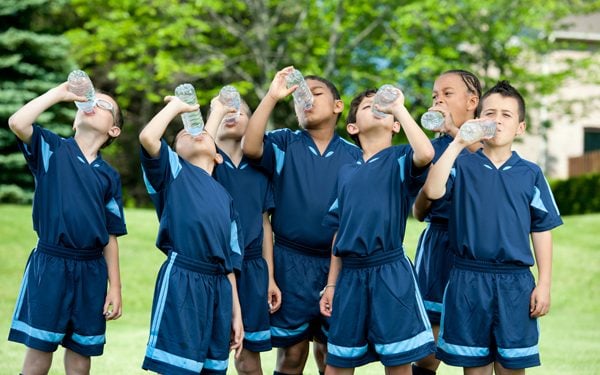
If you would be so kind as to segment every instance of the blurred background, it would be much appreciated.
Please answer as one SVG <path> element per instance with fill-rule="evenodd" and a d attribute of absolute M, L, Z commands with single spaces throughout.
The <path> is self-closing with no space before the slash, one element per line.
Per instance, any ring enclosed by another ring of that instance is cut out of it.
<path fill-rule="evenodd" d="M 97 88 L 114 95 L 125 113 L 125 127 L 120 139 L 102 153 L 121 173 L 126 207 L 146 207 L 150 204 L 143 185 L 139 163 L 137 133 L 163 105 L 162 98 L 172 93 L 177 84 L 188 82 L 195 85 L 204 116 L 210 100 L 225 83 L 235 86 L 253 109 L 265 94 L 276 71 L 291 64 L 306 74 L 325 76 L 338 86 L 347 105 L 357 91 L 391 82 L 404 90 L 407 107 L 417 120 L 431 104 L 431 91 L 435 77 L 447 69 L 466 69 L 478 74 L 485 88 L 504 78 L 525 92 L 528 109 L 528 131 L 515 147 L 522 156 L 541 165 L 550 179 L 562 214 L 600 211 L 600 197 L 596 197 L 600 181 L 600 41 L 600 1 L 586 0 L 533 0 L 521 3 L 510 0 L 414 0 L 389 0 L 362 2 L 343 0 L 272 0 L 184 1 L 162 0 L 1 0 L 0 9 L 0 203 L 30 203 L 33 180 L 7 126 L 7 118 L 23 104 L 65 80 L 69 72 L 77 67 L 87 72 Z M 55 106 L 38 119 L 42 125 L 69 137 L 76 106 L 67 103 Z M 297 126 L 289 99 L 280 103 L 272 118 L 271 128 Z M 346 111 L 338 124 L 341 136 L 346 136 L 344 121 Z"/>

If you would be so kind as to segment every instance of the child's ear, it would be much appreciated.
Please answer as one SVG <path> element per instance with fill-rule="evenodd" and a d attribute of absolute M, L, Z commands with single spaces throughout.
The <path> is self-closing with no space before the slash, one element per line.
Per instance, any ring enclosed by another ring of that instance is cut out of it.
<path fill-rule="evenodd" d="M 526 122 L 524 121 L 520 122 L 519 123 L 516 131 L 516 135 L 520 135 L 524 133 L 526 128 Z"/>
<path fill-rule="evenodd" d="M 475 112 L 479 103 L 479 97 L 476 95 L 471 94 L 468 99 L 467 106 L 467 110 Z"/>
<path fill-rule="evenodd" d="M 344 108 L 344 104 L 342 100 L 335 100 L 334 105 L 334 113 L 342 113 Z"/>
<path fill-rule="evenodd" d="M 222 164 L 223 162 L 223 158 L 221 154 L 217 152 L 214 158 L 215 165 L 216 164 Z"/>
<path fill-rule="evenodd" d="M 108 134 L 109 136 L 113 138 L 115 138 L 119 136 L 121 132 L 121 130 L 120 128 L 116 126 L 113 126 L 109 129 Z"/>
<path fill-rule="evenodd" d="M 393 133 L 399 133 L 401 128 L 401 125 L 399 121 L 394 121 L 392 128 Z"/>
<path fill-rule="evenodd" d="M 351 135 L 355 135 L 359 133 L 359 130 L 355 123 L 348 123 L 346 126 L 346 128 L 347 132 Z"/>

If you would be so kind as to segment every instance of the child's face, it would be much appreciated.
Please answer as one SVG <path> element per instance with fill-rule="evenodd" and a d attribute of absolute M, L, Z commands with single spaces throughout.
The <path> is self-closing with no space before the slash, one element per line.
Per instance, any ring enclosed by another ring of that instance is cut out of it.
<path fill-rule="evenodd" d="M 80 110 L 77 112 L 74 123 L 73 128 L 76 132 L 79 129 L 93 129 L 99 133 L 112 137 L 119 136 L 120 130 L 116 125 L 116 118 L 118 110 L 118 105 L 113 98 L 105 94 L 97 93 L 96 96 L 97 104 L 93 107 L 93 111 L 90 113 L 86 113 Z"/>
<path fill-rule="evenodd" d="M 306 128 L 310 128 L 320 124 L 329 122 L 333 119 L 335 121 L 343 109 L 343 101 L 334 99 L 334 98 L 332 93 L 325 83 L 317 80 L 309 79 L 308 78 L 307 83 L 313 95 L 314 100 L 312 108 L 304 113 Z"/>
<path fill-rule="evenodd" d="M 242 107 L 238 119 L 234 122 L 229 123 L 222 120 L 217 133 L 217 139 L 220 140 L 230 139 L 237 140 L 241 140 L 247 128 L 249 117 L 247 111 Z"/>
<path fill-rule="evenodd" d="M 497 125 L 496 135 L 492 138 L 485 141 L 489 145 L 501 146 L 511 144 L 516 136 L 522 134 L 525 129 L 525 121 L 519 121 L 519 107 L 517 99 L 510 97 L 505 97 L 500 94 L 494 93 L 485 98 L 482 105 L 480 118 L 485 119 L 495 120 Z"/>
<path fill-rule="evenodd" d="M 477 96 L 469 92 L 466 85 L 458 74 L 450 73 L 444 74 L 437 78 L 433 86 L 432 99 L 432 106 L 439 106 L 449 111 L 456 125 L 460 126 L 466 121 L 473 118 L 478 102 Z"/>
<path fill-rule="evenodd" d="M 200 157 L 205 157 L 213 160 L 217 153 L 215 143 L 211 136 L 205 131 L 194 137 L 184 129 L 176 135 L 175 142 L 175 149 L 177 154 L 187 161 Z"/>
<path fill-rule="evenodd" d="M 350 134 L 356 134 L 360 133 L 364 135 L 374 130 L 377 131 L 382 131 L 387 134 L 397 133 L 399 130 L 399 123 L 395 121 L 392 115 L 385 116 L 384 118 L 378 118 L 373 114 L 372 109 L 374 95 L 369 96 L 365 96 L 357 107 L 356 114 L 356 122 L 353 124 L 348 124 L 347 129 Z"/>

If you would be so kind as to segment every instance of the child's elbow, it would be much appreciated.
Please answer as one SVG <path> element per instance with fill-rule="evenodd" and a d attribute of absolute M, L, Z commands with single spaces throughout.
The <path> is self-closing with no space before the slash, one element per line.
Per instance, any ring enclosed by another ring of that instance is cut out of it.
<path fill-rule="evenodd" d="M 13 114 L 8 120 L 8 125 L 12 132 L 14 133 L 18 133 L 21 128 L 21 125 L 15 115 Z"/>
<path fill-rule="evenodd" d="M 244 137 L 242 140 L 242 151 L 245 156 L 251 159 L 257 159 L 261 157 L 262 155 L 262 144 L 260 145 L 253 144 L 253 142 L 249 141 Z"/>

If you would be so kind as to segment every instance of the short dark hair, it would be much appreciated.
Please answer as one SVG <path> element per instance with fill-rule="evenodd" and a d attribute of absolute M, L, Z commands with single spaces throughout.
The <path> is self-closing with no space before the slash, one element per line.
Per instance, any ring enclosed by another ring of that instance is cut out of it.
<path fill-rule="evenodd" d="M 501 80 L 494 86 L 487 91 L 482 97 L 479 103 L 477 110 L 477 116 L 479 117 L 483 108 L 482 104 L 486 98 L 493 94 L 499 94 L 504 97 L 508 97 L 513 98 L 517 101 L 518 105 L 518 109 L 519 123 L 525 120 L 526 111 L 526 107 L 524 99 L 518 90 L 514 87 L 506 80 Z"/>
<path fill-rule="evenodd" d="M 320 76 L 314 75 L 308 75 L 303 78 L 306 80 L 315 80 L 325 84 L 331 93 L 335 101 L 336 100 L 341 100 L 341 96 L 339 91 L 335 85 L 330 81 Z M 339 113 L 336 119 L 336 124 L 339 119 L 341 115 L 341 113 Z"/>
<path fill-rule="evenodd" d="M 346 119 L 346 125 L 352 123 L 356 123 L 356 115 L 359 107 L 361 103 L 366 97 L 371 97 L 376 95 L 377 89 L 371 88 L 363 91 L 353 98 L 351 102 L 349 111 L 348 115 Z M 355 143 L 358 147 L 361 147 L 359 139 L 357 134 L 349 134 L 350 137 Z"/>
<path fill-rule="evenodd" d="M 96 89 L 95 92 L 98 93 L 106 95 L 110 97 L 115 101 L 116 105 L 115 111 L 114 112 L 114 116 L 115 116 L 113 125 L 117 127 L 122 130 L 124 125 L 123 117 L 123 113 L 120 106 L 112 94 L 99 90 Z M 108 146 L 114 142 L 115 138 L 116 137 L 110 137 L 110 135 L 106 142 L 100 147 L 102 149 Z"/>
<path fill-rule="evenodd" d="M 478 98 L 481 98 L 482 94 L 482 89 L 481 84 L 478 78 L 472 73 L 468 71 L 460 69 L 451 69 L 453 70 L 448 70 L 444 72 L 439 76 L 442 76 L 448 74 L 454 74 L 459 76 L 462 80 L 466 86 L 468 91 L 472 94 L 477 95 Z"/>

